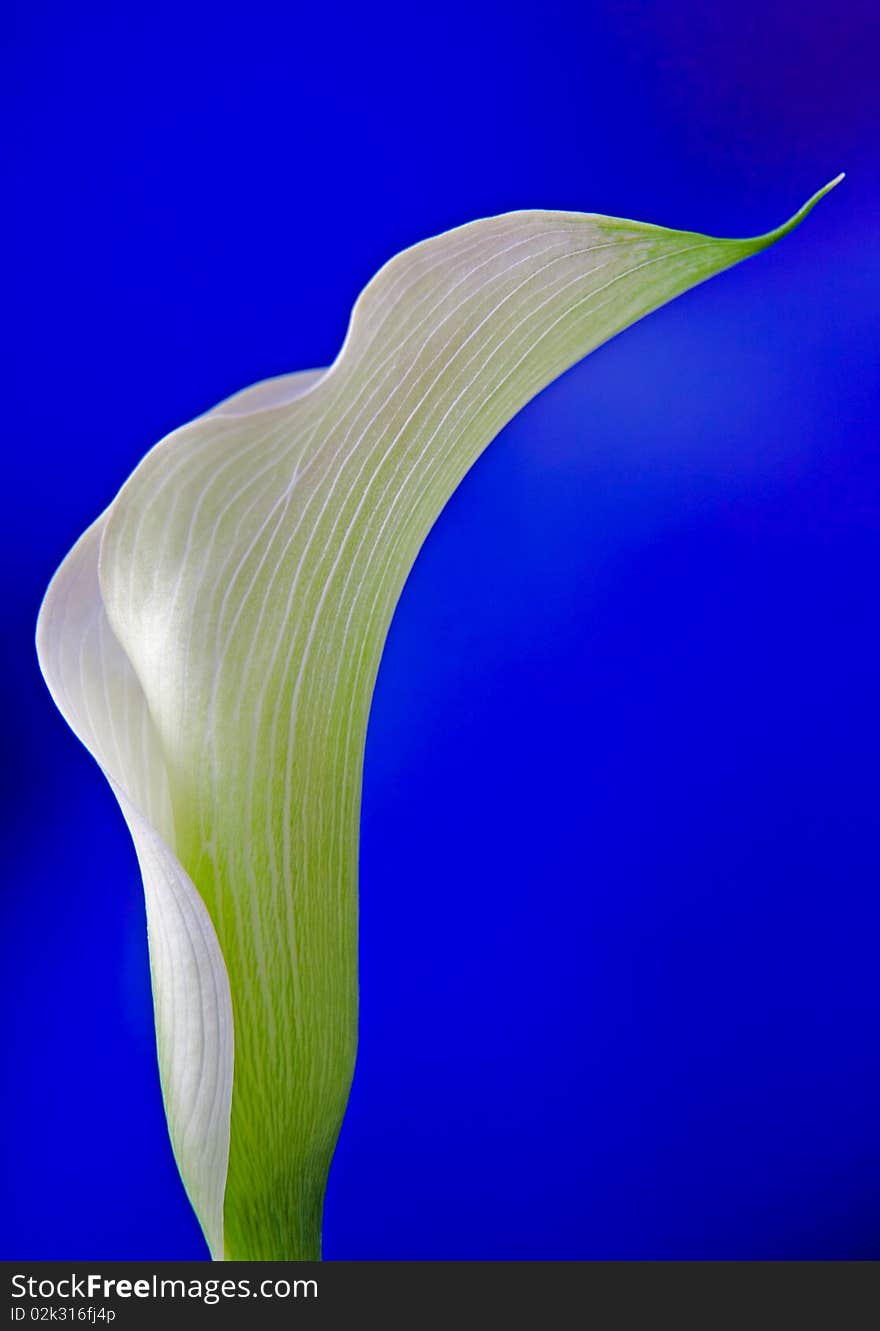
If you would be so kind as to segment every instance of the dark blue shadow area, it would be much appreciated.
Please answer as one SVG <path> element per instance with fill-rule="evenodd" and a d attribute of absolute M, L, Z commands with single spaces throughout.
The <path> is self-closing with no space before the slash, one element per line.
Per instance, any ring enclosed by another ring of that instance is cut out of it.
<path fill-rule="evenodd" d="M 57 562 L 160 435 L 248 381 L 333 359 L 358 289 L 401 246 L 479 215 L 528 206 L 582 208 L 733 235 L 772 227 L 841 168 L 848 181 L 784 244 L 656 314 L 558 381 L 514 421 L 472 471 L 424 546 L 392 625 L 368 733 L 362 844 L 362 1034 L 357 1077 L 327 1196 L 328 1258 L 880 1257 L 878 895 L 876 590 L 880 573 L 878 174 L 873 78 L 880 49 L 875 5 L 626 3 L 452 4 L 336 11 L 252 4 L 231 19 L 208 7 L 18 6 L 2 36 L 11 202 L 4 219 L 11 283 L 4 536 L 5 858 L 2 1256 L 18 1258 L 187 1258 L 206 1254 L 171 1158 L 156 1071 L 143 907 L 135 856 L 104 780 L 56 714 L 37 672 L 31 639 L 39 600 Z"/>

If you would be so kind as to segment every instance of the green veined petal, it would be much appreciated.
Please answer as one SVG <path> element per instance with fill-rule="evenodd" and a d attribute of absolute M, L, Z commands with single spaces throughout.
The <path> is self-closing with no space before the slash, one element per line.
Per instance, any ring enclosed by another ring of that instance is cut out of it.
<path fill-rule="evenodd" d="M 165 846 L 210 917 L 230 985 L 235 1057 L 223 1215 L 225 1256 L 241 1259 L 319 1256 L 322 1196 L 353 1070 L 357 1029 L 357 839 L 363 748 L 373 684 L 394 605 L 423 539 L 461 478 L 510 417 L 548 382 L 605 340 L 688 288 L 774 243 L 800 221 L 830 184 L 780 229 L 752 240 L 723 240 L 595 215 L 527 211 L 478 221 L 418 245 L 387 263 L 357 301 L 343 348 L 331 368 L 256 385 L 168 437 L 145 458 L 112 504 L 99 542 L 99 594 L 113 638 L 137 682 L 156 742 L 138 761 L 162 771 L 174 834 Z M 64 638 L 69 629 L 54 622 L 47 636 Z M 176 1089 L 165 1087 L 172 1122 Z M 206 1210 L 189 1188 L 207 1231 Z"/>

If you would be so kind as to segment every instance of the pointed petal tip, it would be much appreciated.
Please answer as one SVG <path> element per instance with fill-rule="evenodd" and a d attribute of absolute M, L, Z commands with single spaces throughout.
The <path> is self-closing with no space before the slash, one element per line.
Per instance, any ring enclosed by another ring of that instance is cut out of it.
<path fill-rule="evenodd" d="M 800 212 L 804 213 L 810 209 L 845 179 L 846 171 L 842 171 L 821 188 L 806 202 Z"/>
<path fill-rule="evenodd" d="M 821 200 L 845 179 L 845 172 L 841 172 L 818 190 L 786 221 L 760 238 L 762 245 L 771 245 L 791 232 L 804 220 L 817 204 Z"/>

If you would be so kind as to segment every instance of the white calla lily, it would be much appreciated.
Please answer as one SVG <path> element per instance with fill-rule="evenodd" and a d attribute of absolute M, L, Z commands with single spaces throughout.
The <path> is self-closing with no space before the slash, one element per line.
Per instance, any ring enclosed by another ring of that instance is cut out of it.
<path fill-rule="evenodd" d="M 47 592 L 37 629 L 40 665 L 58 707 L 107 775 L 130 827 L 144 879 L 161 1081 L 176 1160 L 214 1258 L 284 1259 L 318 1257 L 325 1181 L 349 1093 L 357 1039 L 357 857 L 362 758 L 373 685 L 394 606 L 422 541 L 464 474 L 505 423 L 543 386 L 604 341 L 676 295 L 775 242 L 801 220 L 830 184 L 779 230 L 752 240 L 723 240 L 595 215 L 527 211 L 478 221 L 418 245 L 388 262 L 357 300 L 344 346 L 331 368 L 260 383 L 168 436 L 150 452 L 63 563 Z"/>

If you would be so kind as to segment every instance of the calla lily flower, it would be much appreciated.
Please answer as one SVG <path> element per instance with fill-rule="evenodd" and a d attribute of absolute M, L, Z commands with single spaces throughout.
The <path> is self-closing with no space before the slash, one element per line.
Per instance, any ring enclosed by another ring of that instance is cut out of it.
<path fill-rule="evenodd" d="M 363 752 L 372 691 L 392 613 L 417 552 L 445 503 L 482 450 L 533 395 L 592 349 L 678 294 L 773 244 L 795 226 L 835 180 L 779 229 L 752 240 L 717 239 L 599 215 L 529 211 L 476 221 L 410 248 L 384 266 L 356 301 L 344 345 L 330 369 L 284 376 L 249 388 L 158 442 L 65 559 L 47 591 L 36 632 L 40 664 L 55 703 L 105 773 L 130 829 L 143 876 L 161 1085 L 176 1162 L 214 1259 L 312 1259 L 320 1257 L 323 1196 L 353 1072 L 357 1038 L 357 866 Z"/>

